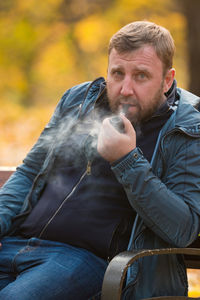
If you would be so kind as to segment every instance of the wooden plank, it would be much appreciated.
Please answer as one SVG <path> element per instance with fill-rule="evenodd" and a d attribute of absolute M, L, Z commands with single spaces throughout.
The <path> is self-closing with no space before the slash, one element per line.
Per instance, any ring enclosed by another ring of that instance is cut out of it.
<path fill-rule="evenodd" d="M 0 167 L 0 187 L 4 184 L 11 175 L 15 170 L 15 167 Z"/>

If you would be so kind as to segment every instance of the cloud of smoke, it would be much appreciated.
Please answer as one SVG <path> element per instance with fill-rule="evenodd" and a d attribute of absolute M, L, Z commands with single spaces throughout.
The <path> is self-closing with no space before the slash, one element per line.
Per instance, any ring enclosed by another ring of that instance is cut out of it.
<path fill-rule="evenodd" d="M 42 135 L 40 139 L 40 146 L 48 151 L 51 147 L 55 147 L 58 158 L 64 162 L 70 162 L 74 164 L 79 164 L 83 161 L 91 159 L 98 155 L 96 149 L 98 137 L 99 132 L 102 121 L 102 112 L 95 111 L 95 114 L 90 114 L 82 120 L 74 120 L 73 118 L 65 117 L 61 120 L 57 126 L 48 128 L 45 130 L 46 134 Z"/>
<path fill-rule="evenodd" d="M 60 120 L 58 125 L 47 130 L 47 134 L 43 136 L 42 141 L 42 147 L 47 148 L 51 148 L 52 144 L 56 149 L 57 157 L 64 162 L 69 162 L 73 164 L 80 164 L 84 161 L 93 160 L 96 156 L 100 156 L 97 152 L 97 142 L 100 129 L 102 121 L 105 117 L 109 117 L 118 116 L 122 111 L 125 115 L 129 106 L 127 103 L 123 108 L 123 110 L 115 114 L 101 109 L 96 109 L 88 114 L 84 119 L 75 119 L 67 116 Z M 140 128 L 138 125 L 136 128 L 137 134 L 140 134 Z"/>

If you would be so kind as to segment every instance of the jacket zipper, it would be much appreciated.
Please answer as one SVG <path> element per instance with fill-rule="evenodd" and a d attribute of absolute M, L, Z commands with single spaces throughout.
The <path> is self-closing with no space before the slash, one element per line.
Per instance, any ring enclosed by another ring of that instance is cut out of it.
<path fill-rule="evenodd" d="M 45 225 L 39 235 L 38 238 L 41 238 L 43 234 L 47 228 L 48 226 L 52 221 L 61 209 L 66 202 L 73 194 L 85 176 L 88 175 L 88 176 L 91 175 L 91 161 L 88 161 L 86 169 L 82 175 L 81 176 L 77 183 L 76 183 L 69 194 L 65 197 L 63 201 L 55 212 L 49 220 Z"/>
<path fill-rule="evenodd" d="M 87 175 L 91 175 L 91 161 L 88 161 L 86 169 L 86 171 L 85 171 Z"/>

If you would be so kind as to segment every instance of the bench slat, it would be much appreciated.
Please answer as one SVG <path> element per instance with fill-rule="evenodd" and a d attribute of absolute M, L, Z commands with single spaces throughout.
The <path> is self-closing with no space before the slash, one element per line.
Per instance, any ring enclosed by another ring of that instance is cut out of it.
<path fill-rule="evenodd" d="M 4 184 L 14 171 L 14 169 L 12 168 L 4 168 L 4 170 L 1 166 L 0 171 L 0 187 Z"/>

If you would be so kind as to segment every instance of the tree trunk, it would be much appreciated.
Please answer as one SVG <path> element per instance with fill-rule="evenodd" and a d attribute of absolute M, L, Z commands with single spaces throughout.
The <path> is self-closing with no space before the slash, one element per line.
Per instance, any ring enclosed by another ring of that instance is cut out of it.
<path fill-rule="evenodd" d="M 189 66 L 189 91 L 199 96 L 200 96 L 200 0 L 178 0 L 179 4 L 182 8 L 185 16 L 187 20 L 188 31 L 187 34 L 188 50 Z"/>

